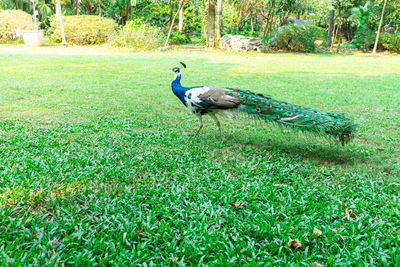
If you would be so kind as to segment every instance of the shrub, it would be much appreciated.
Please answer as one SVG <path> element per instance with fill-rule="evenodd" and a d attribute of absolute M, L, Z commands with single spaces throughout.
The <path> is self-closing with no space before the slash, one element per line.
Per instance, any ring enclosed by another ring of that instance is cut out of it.
<path fill-rule="evenodd" d="M 19 30 L 29 30 L 33 29 L 33 25 L 32 16 L 24 11 L 18 10 L 0 10 L 0 41 L 9 40 L 15 40 L 19 35 Z"/>
<path fill-rule="evenodd" d="M 110 35 L 109 39 L 110 43 L 114 46 L 131 48 L 145 50 L 149 50 L 154 49 L 162 45 L 164 38 L 160 28 L 149 26 L 151 25 L 137 23 L 136 21 L 129 21 L 123 28 L 114 34 Z"/>
<path fill-rule="evenodd" d="M 376 33 L 371 30 L 367 27 L 361 27 L 357 29 L 355 33 L 355 37 L 353 42 L 359 49 L 363 49 L 367 50 L 373 47 L 375 41 L 376 35 Z"/>
<path fill-rule="evenodd" d="M 379 47 L 384 50 L 389 50 L 387 51 L 393 52 L 400 53 L 400 34 L 395 34 L 381 33 L 380 36 L 379 43 Z"/>
<path fill-rule="evenodd" d="M 63 16 L 63 20 L 64 30 L 66 38 L 69 43 L 78 44 L 99 44 L 105 42 L 109 34 L 116 29 L 117 25 L 113 19 L 96 16 L 82 15 L 76 15 L 74 16 Z M 60 42 L 62 38 L 58 20 L 54 15 L 50 22 L 51 27 L 49 28 L 49 32 L 53 41 Z"/>
<path fill-rule="evenodd" d="M 186 35 L 177 31 L 172 31 L 171 33 L 170 40 L 170 44 L 185 44 L 190 42 L 190 41 Z"/>
<path fill-rule="evenodd" d="M 327 39 L 327 34 L 325 30 L 316 26 L 312 25 L 290 25 L 281 30 L 276 36 L 275 45 L 276 43 L 276 48 L 290 51 L 301 52 L 314 52 L 317 46 L 314 42 L 317 40 L 321 40 L 325 42 Z"/>

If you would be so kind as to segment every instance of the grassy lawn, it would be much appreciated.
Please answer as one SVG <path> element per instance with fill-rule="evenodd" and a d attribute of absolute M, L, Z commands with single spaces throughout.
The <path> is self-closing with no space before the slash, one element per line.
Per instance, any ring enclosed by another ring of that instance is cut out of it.
<path fill-rule="evenodd" d="M 274 261 L 280 265 L 300 263 L 305 266 L 315 262 L 331 265 L 350 264 L 400 265 L 400 56 L 262 54 L 228 54 L 217 52 L 175 52 L 147 54 L 128 54 L 97 50 L 93 48 L 41 48 L 29 49 L 0 45 L 0 253 L 3 263 L 16 264 L 95 265 L 138 264 L 175 265 L 192 264 L 255 265 Z M 241 118 L 237 121 L 221 120 L 228 143 L 221 144 L 218 130 L 212 119 L 206 119 L 203 131 L 197 139 L 191 138 L 198 126 L 198 122 L 171 92 L 170 83 L 174 75 L 168 68 L 178 65 L 181 60 L 189 66 L 183 72 L 182 83 L 187 86 L 215 85 L 246 89 L 270 95 L 279 100 L 329 111 L 349 113 L 359 126 L 359 133 L 349 145 L 342 147 L 328 139 L 307 133 Z M 301 242 L 301 247 L 288 246 L 289 238 Z M 314 227 L 323 233 L 319 236 L 313 234 Z M 345 206 L 351 209 L 347 218 Z"/>

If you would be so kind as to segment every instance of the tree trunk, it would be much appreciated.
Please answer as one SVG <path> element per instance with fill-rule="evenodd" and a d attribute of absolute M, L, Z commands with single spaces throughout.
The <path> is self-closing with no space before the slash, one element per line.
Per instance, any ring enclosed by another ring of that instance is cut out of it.
<path fill-rule="evenodd" d="M 378 28 L 378 30 L 374 46 L 372 54 L 376 54 L 377 46 L 379 41 L 379 37 L 381 29 L 381 28 L 383 21 L 384 14 L 386 6 L 387 0 L 385 0 L 384 3 L 384 5 L 382 11 L 380 22 Z"/>
<path fill-rule="evenodd" d="M 78 14 L 78 10 L 79 0 L 74 0 L 74 3 L 73 14 L 76 15 Z"/>
<path fill-rule="evenodd" d="M 132 17 L 133 8 L 132 7 L 132 1 L 129 1 L 128 4 L 128 19 L 129 21 Z M 135 5 L 135 2 L 134 3 Z"/>
<path fill-rule="evenodd" d="M 167 37 L 166 41 L 164 45 L 165 46 L 167 46 L 169 41 L 169 40 L 172 30 L 175 20 L 180 11 L 183 7 L 185 0 L 181 0 L 180 3 L 178 10 L 175 14 L 171 22 Z"/>
<path fill-rule="evenodd" d="M 64 30 L 62 17 L 62 13 L 60 0 L 57 0 L 56 5 L 56 16 L 59 20 L 61 33 L 62 37 L 62 41 L 63 45 L 68 46 L 67 42 L 66 41 Z"/>
<path fill-rule="evenodd" d="M 99 11 L 99 15 L 101 18 L 102 12 L 101 5 L 99 0 L 97 0 L 98 7 Z"/>
<path fill-rule="evenodd" d="M 174 1 L 170 0 L 170 7 L 169 22 L 170 26 L 172 24 L 173 14 L 173 2 Z"/>
<path fill-rule="evenodd" d="M 217 36 L 217 40 L 219 41 L 221 37 L 222 28 L 223 18 L 222 9 L 223 11 L 223 0 L 217 0 L 217 30 L 216 34 Z"/>
<path fill-rule="evenodd" d="M 37 24 L 37 17 L 36 13 L 35 0 L 32 1 L 33 7 L 33 13 L 34 25 L 34 29 L 36 30 L 38 29 Z"/>
<path fill-rule="evenodd" d="M 24 0 L 21 0 L 20 4 L 21 2 L 20 10 L 24 11 L 23 10 L 24 4 Z"/>
<path fill-rule="evenodd" d="M 333 31 L 334 25 L 334 19 L 335 11 L 333 8 L 331 11 L 330 9 L 329 16 L 329 24 L 328 33 L 329 37 L 328 42 L 328 46 L 331 46 L 332 42 Z"/>
<path fill-rule="evenodd" d="M 202 0 L 203 8 L 204 12 L 204 16 L 202 16 L 202 29 L 203 35 L 206 39 L 207 42 L 207 28 L 206 30 L 207 25 L 207 21 L 206 16 L 205 14 L 207 9 L 206 5 L 205 0 Z"/>
<path fill-rule="evenodd" d="M 182 6 L 181 10 L 180 8 L 179 17 L 179 32 L 182 33 L 183 31 L 184 14 L 184 7 Z"/>
<path fill-rule="evenodd" d="M 207 37 L 207 47 L 215 47 L 215 0 L 209 0 L 208 18 Z"/>
<path fill-rule="evenodd" d="M 339 6 L 339 22 L 337 30 L 337 36 L 338 44 L 337 53 L 339 53 L 341 44 L 341 34 L 340 32 L 342 24 L 341 6 Z"/>

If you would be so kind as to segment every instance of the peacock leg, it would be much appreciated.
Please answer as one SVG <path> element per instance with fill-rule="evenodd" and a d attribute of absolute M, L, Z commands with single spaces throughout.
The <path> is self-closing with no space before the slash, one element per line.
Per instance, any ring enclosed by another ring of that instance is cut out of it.
<path fill-rule="evenodd" d="M 222 142 L 228 141 L 224 138 L 224 137 L 221 127 L 221 125 L 218 119 L 215 115 L 216 114 L 213 114 L 209 115 L 213 118 L 217 125 L 219 129 L 221 136 Z"/>
<path fill-rule="evenodd" d="M 198 115 L 199 120 L 200 124 L 199 128 L 195 135 L 193 136 L 196 137 L 197 137 L 203 127 L 203 121 L 201 115 Z"/>

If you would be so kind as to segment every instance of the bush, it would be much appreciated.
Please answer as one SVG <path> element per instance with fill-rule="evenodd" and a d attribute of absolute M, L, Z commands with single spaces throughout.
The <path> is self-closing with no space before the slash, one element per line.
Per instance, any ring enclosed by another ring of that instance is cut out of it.
<path fill-rule="evenodd" d="M 371 30 L 367 27 L 361 27 L 357 29 L 355 33 L 355 37 L 353 43 L 358 47 L 356 48 L 367 50 L 373 47 L 375 41 L 376 35 L 376 33 Z"/>
<path fill-rule="evenodd" d="M 275 45 L 276 43 L 276 48 L 290 51 L 299 52 L 314 52 L 317 46 L 314 42 L 317 40 L 321 40 L 326 42 L 327 38 L 326 30 L 313 25 L 290 25 L 281 30 L 276 36 Z"/>
<path fill-rule="evenodd" d="M 190 41 L 186 35 L 177 31 L 172 31 L 171 34 L 169 43 L 172 44 L 186 44 L 190 42 Z"/>
<path fill-rule="evenodd" d="M 24 11 L 16 10 L 0 10 L 0 41 L 11 40 L 15 40 L 19 35 L 19 30 L 32 30 L 34 25 L 33 26 L 32 16 Z"/>
<path fill-rule="evenodd" d="M 382 33 L 380 34 L 379 43 L 379 47 L 383 50 L 387 50 L 391 52 L 393 52 L 400 53 L 400 34 L 394 34 Z"/>
<path fill-rule="evenodd" d="M 109 34 L 116 29 L 117 25 L 113 19 L 96 16 L 82 15 L 75 15 L 73 16 L 63 16 L 63 22 L 65 35 L 68 43 L 79 44 L 99 44 L 105 42 Z M 60 43 L 62 39 L 58 19 L 54 16 L 51 18 L 49 31 L 52 40 Z"/>
<path fill-rule="evenodd" d="M 149 26 L 151 25 L 137 23 L 137 21 L 129 21 L 120 31 L 116 32 L 109 37 L 110 43 L 114 46 L 131 48 L 145 50 L 151 50 L 161 46 L 164 39 L 164 35 L 162 33 L 160 28 Z"/>

